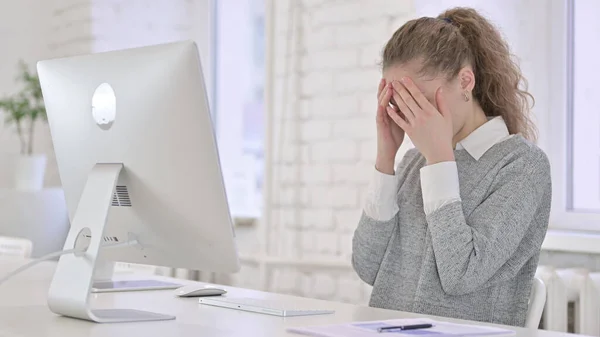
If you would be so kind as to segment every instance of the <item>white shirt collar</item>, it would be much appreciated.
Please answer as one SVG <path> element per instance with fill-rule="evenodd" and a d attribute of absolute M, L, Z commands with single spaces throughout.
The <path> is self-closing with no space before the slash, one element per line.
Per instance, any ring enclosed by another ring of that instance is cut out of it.
<path fill-rule="evenodd" d="M 478 128 L 457 144 L 456 148 L 460 149 L 464 148 L 475 160 L 479 160 L 488 150 L 496 144 L 510 137 L 508 129 L 502 117 L 498 116 L 492 118 L 487 122 Z"/>

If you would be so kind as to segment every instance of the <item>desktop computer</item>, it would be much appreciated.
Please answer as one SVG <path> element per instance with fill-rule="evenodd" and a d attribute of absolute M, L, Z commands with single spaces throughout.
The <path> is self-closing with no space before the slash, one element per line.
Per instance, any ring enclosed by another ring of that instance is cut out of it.
<path fill-rule="evenodd" d="M 174 319 L 168 315 L 121 308 L 107 309 L 91 309 L 89 299 L 98 265 L 107 260 L 229 273 L 239 271 L 239 266 L 232 222 L 228 206 L 197 46 L 192 42 L 178 42 L 162 45 L 43 61 L 38 63 L 38 71 L 59 171 L 71 222 L 64 249 L 77 249 L 78 253 L 61 256 L 48 294 L 48 306 L 56 314 L 98 322 L 123 322 Z M 118 248 L 102 249 L 104 243 L 125 243 Z"/>

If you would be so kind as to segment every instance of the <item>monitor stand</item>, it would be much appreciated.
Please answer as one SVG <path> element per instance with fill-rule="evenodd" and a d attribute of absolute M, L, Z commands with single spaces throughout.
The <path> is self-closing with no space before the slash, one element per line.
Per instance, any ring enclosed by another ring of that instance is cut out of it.
<path fill-rule="evenodd" d="M 107 259 L 101 255 L 99 260 L 96 261 L 94 280 L 91 291 L 93 293 L 120 292 L 141 291 L 170 290 L 180 288 L 184 284 L 169 281 L 156 275 L 148 275 L 144 274 L 140 275 L 131 271 L 120 272 L 117 267 L 117 263 Z"/>
<path fill-rule="evenodd" d="M 71 226 L 63 249 L 87 248 L 83 253 L 62 255 L 59 261 L 48 293 L 48 304 L 51 311 L 60 315 L 101 323 L 110 323 L 167 320 L 175 319 L 175 316 L 129 309 L 91 309 L 89 301 L 96 267 L 99 262 L 99 255 L 113 195 L 123 164 L 96 164 L 89 174 L 71 224 Z"/>

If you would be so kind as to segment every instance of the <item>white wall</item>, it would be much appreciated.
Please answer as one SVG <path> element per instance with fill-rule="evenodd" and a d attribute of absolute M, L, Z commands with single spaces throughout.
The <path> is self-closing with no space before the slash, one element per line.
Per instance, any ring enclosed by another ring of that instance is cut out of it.
<path fill-rule="evenodd" d="M 53 10 L 53 1 L 22 0 L 18 1 L 0 1 L 0 41 L 2 41 L 2 49 L 0 53 L 0 97 L 14 94 L 17 90 L 14 79 L 17 74 L 17 64 L 19 60 L 23 60 L 33 68 L 38 60 L 47 58 L 52 55 L 48 42 L 54 31 L 52 22 Z M 18 139 L 14 130 L 4 126 L 4 116 L 0 112 L 0 187 L 5 187 L 10 179 L 10 156 L 18 154 L 20 149 Z M 49 133 L 43 124 L 38 127 L 35 136 L 34 151 L 41 153 L 47 153 L 50 158 L 49 167 L 46 178 L 49 184 L 54 185 L 58 182 L 56 167 L 52 160 L 53 156 Z"/>

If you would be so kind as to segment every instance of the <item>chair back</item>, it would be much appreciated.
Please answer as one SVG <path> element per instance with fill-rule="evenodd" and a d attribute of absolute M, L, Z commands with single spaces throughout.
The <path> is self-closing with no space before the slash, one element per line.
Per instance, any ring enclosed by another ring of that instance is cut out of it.
<path fill-rule="evenodd" d="M 532 287 L 529 303 L 525 327 L 533 329 L 538 329 L 545 305 L 547 296 L 547 292 L 546 287 L 543 281 L 539 277 L 534 277 Z"/>

